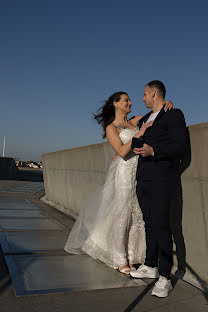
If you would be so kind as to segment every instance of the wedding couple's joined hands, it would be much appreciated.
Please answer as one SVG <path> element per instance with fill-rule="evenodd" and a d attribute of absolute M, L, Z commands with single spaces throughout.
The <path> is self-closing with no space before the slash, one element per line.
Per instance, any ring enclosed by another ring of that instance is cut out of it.
<path fill-rule="evenodd" d="M 172 263 L 172 235 L 169 223 L 169 210 L 171 199 L 174 195 L 173 182 L 176 178 L 177 172 L 176 168 L 180 162 L 180 157 L 184 153 L 186 137 L 186 126 L 182 112 L 174 107 L 170 101 L 165 101 L 165 85 L 158 80 L 148 83 L 145 87 L 143 100 L 151 112 L 144 116 L 137 116 L 128 120 L 127 116 L 131 111 L 132 104 L 127 92 L 117 92 L 112 94 L 94 118 L 103 126 L 104 133 L 116 154 L 109 168 L 106 179 L 105 184 L 95 192 L 82 208 L 69 236 L 65 247 L 66 251 L 76 254 L 85 253 L 96 259 L 101 260 L 109 266 L 118 269 L 122 273 L 130 275 L 136 278 L 159 278 L 151 294 L 160 297 L 166 297 L 172 289 L 170 278 Z M 141 264 L 137 271 L 134 264 Z"/>

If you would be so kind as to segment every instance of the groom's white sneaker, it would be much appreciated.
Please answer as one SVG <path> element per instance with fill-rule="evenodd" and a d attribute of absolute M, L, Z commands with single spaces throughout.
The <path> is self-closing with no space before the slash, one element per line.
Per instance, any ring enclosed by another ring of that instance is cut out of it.
<path fill-rule="evenodd" d="M 158 281 L 156 282 L 151 294 L 152 295 L 163 298 L 168 296 L 170 291 L 173 289 L 172 284 L 171 286 L 171 281 L 166 278 L 167 277 L 160 276 Z"/>
<path fill-rule="evenodd" d="M 158 268 L 156 267 L 153 268 L 145 265 L 143 263 L 137 270 L 129 272 L 131 273 L 129 274 L 133 277 L 138 278 L 157 278 L 159 277 Z"/>

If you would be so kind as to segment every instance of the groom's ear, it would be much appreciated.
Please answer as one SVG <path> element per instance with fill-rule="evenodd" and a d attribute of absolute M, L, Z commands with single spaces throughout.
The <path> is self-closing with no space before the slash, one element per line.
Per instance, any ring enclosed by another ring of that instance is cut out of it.
<path fill-rule="evenodd" d="M 152 97 L 154 98 L 156 94 L 156 90 L 154 88 L 151 92 Z"/>

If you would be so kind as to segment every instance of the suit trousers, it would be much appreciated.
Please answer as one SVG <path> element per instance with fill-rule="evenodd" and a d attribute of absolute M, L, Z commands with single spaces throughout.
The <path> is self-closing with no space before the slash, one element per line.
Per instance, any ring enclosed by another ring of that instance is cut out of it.
<path fill-rule="evenodd" d="M 146 238 L 146 246 L 147 244 L 146 254 L 145 265 L 152 267 L 158 267 L 159 271 L 159 275 L 166 277 L 168 279 L 170 279 L 171 270 L 173 262 L 173 245 L 172 236 L 169 219 L 171 198 L 173 194 L 172 186 L 175 184 L 171 181 L 160 181 L 146 180 L 138 179 L 137 184 L 137 194 L 139 203 L 142 211 L 145 224 Z"/>

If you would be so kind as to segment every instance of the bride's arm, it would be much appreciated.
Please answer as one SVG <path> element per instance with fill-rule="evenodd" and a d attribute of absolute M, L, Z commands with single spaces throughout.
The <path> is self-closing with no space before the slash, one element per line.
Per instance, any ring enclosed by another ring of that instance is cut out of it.
<path fill-rule="evenodd" d="M 131 148 L 132 140 L 131 140 L 125 144 L 123 144 L 119 136 L 116 128 L 114 125 L 110 124 L 110 125 L 106 127 L 106 136 L 109 142 L 114 150 L 120 157 L 124 158 L 131 150 Z M 145 125 L 144 124 L 134 137 L 138 138 L 143 136 L 144 133 L 146 129 L 147 128 L 152 125 L 152 122 L 149 123 Z"/>
<path fill-rule="evenodd" d="M 131 144 L 132 140 L 131 140 L 125 144 L 123 144 L 119 136 L 116 128 L 114 125 L 110 124 L 110 125 L 106 127 L 106 136 L 111 146 L 118 155 L 123 158 L 131 151 Z"/>
<path fill-rule="evenodd" d="M 143 116 L 135 116 L 129 120 L 136 126 L 138 125 L 139 121 Z"/>

